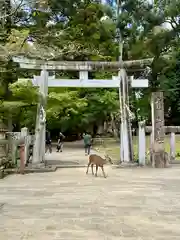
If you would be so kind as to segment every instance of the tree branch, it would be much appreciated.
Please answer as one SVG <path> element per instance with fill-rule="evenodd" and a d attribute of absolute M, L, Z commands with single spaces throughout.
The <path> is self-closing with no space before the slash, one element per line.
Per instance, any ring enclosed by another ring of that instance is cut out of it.
<path fill-rule="evenodd" d="M 21 6 L 22 6 L 23 0 L 20 1 L 20 2 L 14 11 L 13 10 L 10 14 L 6 14 L 2 16 L 0 16 L 0 20 L 5 19 L 8 17 L 12 16 L 12 15 L 16 14 L 16 13 Z"/>
<path fill-rule="evenodd" d="M 0 60 L 2 58 L 4 61 L 6 59 L 7 61 L 10 57 L 10 55 L 8 50 L 7 49 L 7 48 L 0 44 Z"/>

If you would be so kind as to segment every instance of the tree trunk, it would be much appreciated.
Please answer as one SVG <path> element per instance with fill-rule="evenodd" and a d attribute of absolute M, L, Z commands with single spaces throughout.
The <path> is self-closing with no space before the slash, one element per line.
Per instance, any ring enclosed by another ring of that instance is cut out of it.
<path fill-rule="evenodd" d="M 103 133 L 104 127 L 102 122 L 98 127 L 97 133 L 100 135 L 104 134 Z"/>
<path fill-rule="evenodd" d="M 117 138 L 118 138 L 119 134 L 118 135 L 118 130 L 115 123 L 115 119 L 113 114 L 111 114 L 111 125 L 114 137 Z"/>

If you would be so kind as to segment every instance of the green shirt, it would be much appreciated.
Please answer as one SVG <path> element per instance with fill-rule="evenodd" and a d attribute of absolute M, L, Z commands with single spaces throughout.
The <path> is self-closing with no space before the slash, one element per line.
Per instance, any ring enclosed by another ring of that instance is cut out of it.
<path fill-rule="evenodd" d="M 90 145 L 91 143 L 91 135 L 87 134 L 85 135 L 84 136 L 84 144 L 86 145 Z"/>

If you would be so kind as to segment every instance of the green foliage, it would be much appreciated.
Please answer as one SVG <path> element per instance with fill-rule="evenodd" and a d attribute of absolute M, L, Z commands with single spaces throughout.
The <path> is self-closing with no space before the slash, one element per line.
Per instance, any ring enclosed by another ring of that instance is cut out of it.
<path fill-rule="evenodd" d="M 22 79 L 21 81 L 18 81 L 12 84 L 10 84 L 10 89 L 14 98 L 14 99 L 18 100 L 23 101 L 28 104 L 33 105 L 33 104 L 37 104 L 39 95 L 38 90 L 32 84 L 30 80 L 26 79 Z"/>
<path fill-rule="evenodd" d="M 53 129 L 55 125 L 61 127 L 66 132 L 69 128 L 73 131 L 80 129 L 85 129 L 91 125 L 96 123 L 96 122 L 105 120 L 110 113 L 116 110 L 118 105 L 117 96 L 115 92 L 104 91 L 100 92 L 92 89 L 92 92 L 85 89 L 83 90 L 79 90 L 75 91 L 68 91 L 61 93 L 49 92 L 48 103 L 47 115 L 48 121 L 48 128 Z"/>
<path fill-rule="evenodd" d="M 2 116 L 6 118 L 12 113 L 13 121 L 16 126 L 23 125 L 33 128 L 35 123 L 36 107 L 39 95 L 37 89 L 33 87 L 30 81 L 16 82 L 18 77 L 30 78 L 40 73 L 34 70 L 30 71 L 19 70 L 21 69 L 11 61 L 12 56 L 22 55 L 31 58 L 51 60 L 102 60 L 112 61 L 116 60 L 119 55 L 118 43 L 115 41 L 116 33 L 116 26 L 121 31 L 121 35 L 124 42 L 123 47 L 123 59 L 138 59 L 150 57 L 154 58 L 152 65 L 152 73 L 149 78 L 150 82 L 150 89 L 140 90 L 140 97 L 136 99 L 134 89 L 130 96 L 130 100 L 131 110 L 136 114 L 136 121 L 144 119 L 150 120 L 151 117 L 149 101 L 151 92 L 160 89 L 164 91 L 165 95 L 165 104 L 166 120 L 171 123 L 178 125 L 178 119 L 180 116 L 180 105 L 179 98 L 180 83 L 179 68 L 180 64 L 179 33 L 180 28 L 179 21 L 180 4 L 179 1 L 174 1 L 156 0 L 152 5 L 149 1 L 137 0 L 127 0 L 121 1 L 120 13 L 115 23 L 116 17 L 114 11 L 106 5 L 102 5 L 90 0 L 83 1 L 79 0 L 68 0 L 64 1 L 52 0 L 36 3 L 31 12 L 25 12 L 21 7 L 10 17 L 6 17 L 5 21 L 0 20 L 0 94 L 1 102 L 0 108 Z M 103 121 L 111 119 L 111 115 L 116 116 L 116 121 L 119 122 L 119 103 L 117 90 L 111 89 L 60 89 L 50 88 L 49 92 L 47 108 L 47 123 L 50 130 L 61 129 L 65 131 L 75 132 L 84 130 L 103 123 Z M 111 79 L 113 75 L 118 74 L 102 71 L 89 74 L 91 78 L 105 79 L 106 78 Z M 77 78 L 77 73 L 71 72 L 56 72 L 57 78 Z M 140 77 L 141 73 L 137 72 L 134 77 Z M 29 6 L 33 6 L 32 2 L 26 1 Z M 28 39 L 32 40 L 34 44 L 29 44 Z M 49 11 L 43 11 L 47 6 L 49 7 Z M 6 9 L 10 13 L 10 9 Z M 50 22 L 54 19 L 54 23 Z"/>

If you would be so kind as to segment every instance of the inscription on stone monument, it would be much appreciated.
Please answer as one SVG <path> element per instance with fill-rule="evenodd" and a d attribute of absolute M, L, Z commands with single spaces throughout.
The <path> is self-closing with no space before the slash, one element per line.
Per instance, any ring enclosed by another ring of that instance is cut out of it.
<path fill-rule="evenodd" d="M 162 101 L 160 97 L 157 97 L 155 102 L 155 106 L 157 110 L 163 109 L 162 108 L 162 102 L 161 104 Z"/>
<path fill-rule="evenodd" d="M 154 138 L 155 142 L 162 143 L 164 143 L 164 139 L 165 135 L 164 130 L 164 108 L 163 97 L 163 93 L 161 92 L 156 92 L 151 96 L 153 97 L 154 107 Z"/>

